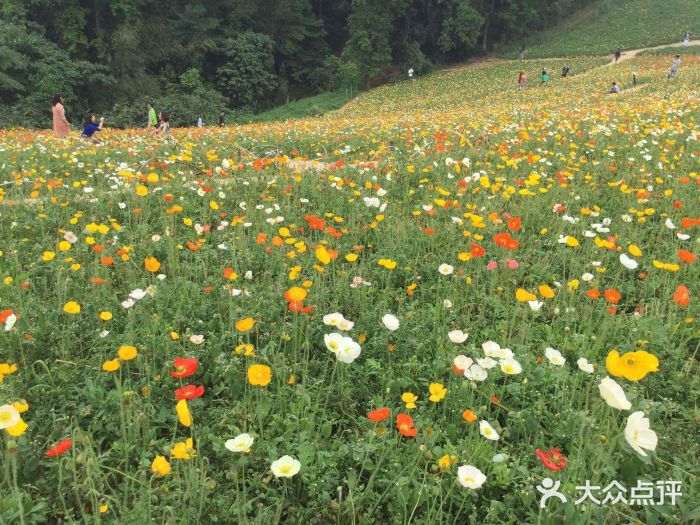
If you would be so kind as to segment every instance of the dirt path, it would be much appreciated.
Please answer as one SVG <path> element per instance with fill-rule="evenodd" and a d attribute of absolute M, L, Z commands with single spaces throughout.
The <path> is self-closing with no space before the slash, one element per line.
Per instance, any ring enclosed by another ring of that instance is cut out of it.
<path fill-rule="evenodd" d="M 672 47 L 684 47 L 684 42 L 679 42 L 677 43 L 660 45 L 658 46 L 642 48 L 630 50 L 623 51 L 621 56 L 617 63 L 633 58 L 640 53 L 647 51 L 662 49 Z M 700 39 L 690 40 L 690 45 L 700 45 Z M 612 65 L 616 63 L 614 57 L 607 65 Z"/>

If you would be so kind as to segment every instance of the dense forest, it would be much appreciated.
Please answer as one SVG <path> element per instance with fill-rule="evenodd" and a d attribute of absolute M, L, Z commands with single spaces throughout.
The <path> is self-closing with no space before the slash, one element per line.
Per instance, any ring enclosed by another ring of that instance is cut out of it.
<path fill-rule="evenodd" d="M 68 118 L 76 121 L 86 110 L 105 114 L 111 126 L 142 125 L 145 121 L 145 103 L 150 100 L 173 114 L 174 125 L 190 125 L 201 111 L 209 123 L 223 109 L 230 120 L 297 98 L 329 90 L 369 87 L 399 77 L 409 65 L 419 74 L 439 64 L 459 61 L 550 26 L 588 1 L 575 0 L 134 0 L 1 0 L 0 5 L 0 126 L 49 126 L 51 97 L 57 92 L 65 93 Z"/>

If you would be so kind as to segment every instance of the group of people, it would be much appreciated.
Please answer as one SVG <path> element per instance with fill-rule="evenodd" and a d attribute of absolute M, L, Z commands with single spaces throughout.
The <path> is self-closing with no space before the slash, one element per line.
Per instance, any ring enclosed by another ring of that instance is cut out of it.
<path fill-rule="evenodd" d="M 57 94 L 53 97 L 52 106 L 53 136 L 57 138 L 64 138 L 70 135 L 71 125 L 66 116 L 65 111 L 63 94 Z M 147 128 L 153 136 L 159 136 L 170 139 L 170 118 L 168 112 L 163 112 L 157 113 L 153 104 L 149 102 L 147 105 L 148 109 Z M 105 120 L 103 115 L 98 121 L 93 113 L 89 113 L 85 116 L 80 137 L 98 143 L 101 141 L 94 135 L 98 132 L 103 130 Z M 225 118 L 223 110 L 218 117 L 218 123 L 219 127 L 225 127 Z M 203 114 L 197 115 L 197 127 L 203 127 Z"/>

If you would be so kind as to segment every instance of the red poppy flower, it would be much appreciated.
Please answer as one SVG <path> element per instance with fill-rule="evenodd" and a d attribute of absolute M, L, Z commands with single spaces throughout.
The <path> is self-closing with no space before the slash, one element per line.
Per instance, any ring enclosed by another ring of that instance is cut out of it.
<path fill-rule="evenodd" d="M 483 257 L 485 254 L 485 249 L 481 246 L 477 244 L 473 243 L 471 243 L 470 248 L 471 248 L 470 252 L 471 256 L 476 258 Z"/>
<path fill-rule="evenodd" d="M 396 418 L 396 423 L 398 431 L 405 437 L 415 437 L 417 434 L 417 429 L 413 427 L 414 423 L 410 415 L 399 413 Z"/>
<path fill-rule="evenodd" d="M 190 400 L 198 398 L 203 395 L 205 390 L 203 386 L 187 385 L 183 387 L 175 390 L 175 398 L 178 400 Z"/>
<path fill-rule="evenodd" d="M 198 367 L 198 363 L 196 358 L 175 358 L 173 364 L 176 370 L 174 371 L 167 371 L 171 376 L 177 378 L 185 378 L 193 375 L 196 371 Z"/>
<path fill-rule="evenodd" d="M 296 313 L 308 314 L 315 308 L 312 306 L 303 306 L 303 301 L 289 301 L 288 304 L 288 311 Z"/>
<path fill-rule="evenodd" d="M 0 324 L 4 324 L 10 315 L 14 314 L 17 318 L 21 317 L 11 309 L 5 309 L 7 310 L 2 310 L 0 313 Z"/>
<path fill-rule="evenodd" d="M 517 249 L 519 246 L 519 241 L 511 237 L 510 234 L 503 232 L 494 235 L 494 242 L 498 245 L 505 248 L 510 251 Z"/>
<path fill-rule="evenodd" d="M 553 471 L 559 471 L 564 469 L 567 465 L 567 459 L 556 447 L 546 452 L 537 448 L 535 452 L 538 457 L 543 463 L 546 468 Z"/>
<path fill-rule="evenodd" d="M 688 306 L 690 299 L 688 288 L 682 284 L 678 286 L 676 291 L 673 297 L 675 303 L 682 307 Z"/>
<path fill-rule="evenodd" d="M 45 452 L 45 456 L 50 458 L 52 457 L 59 456 L 65 453 L 72 448 L 73 444 L 71 440 L 67 438 L 61 441 L 55 445 Z"/>
<path fill-rule="evenodd" d="M 375 423 L 378 423 L 388 418 L 390 414 L 390 410 L 387 406 L 383 408 L 377 409 L 372 411 L 367 415 L 368 419 L 369 419 Z"/>

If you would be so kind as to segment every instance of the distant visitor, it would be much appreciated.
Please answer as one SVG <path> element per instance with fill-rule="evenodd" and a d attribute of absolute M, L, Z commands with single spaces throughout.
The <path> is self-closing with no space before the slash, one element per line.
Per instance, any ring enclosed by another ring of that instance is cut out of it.
<path fill-rule="evenodd" d="M 203 118 L 202 114 L 199 114 L 197 117 L 197 127 L 203 127 Z"/>
<path fill-rule="evenodd" d="M 409 80 L 413 80 L 414 76 L 414 70 L 412 67 L 408 69 L 408 76 Z"/>
<path fill-rule="evenodd" d="M 543 68 L 541 74 L 541 84 L 545 84 L 549 79 L 549 77 L 548 72 L 546 68 Z"/>
<path fill-rule="evenodd" d="M 690 45 L 690 39 L 691 41 L 690 32 L 688 31 L 686 31 L 684 37 L 683 43 L 686 47 Z"/>
<path fill-rule="evenodd" d="M 224 127 L 225 125 L 225 118 L 223 110 L 219 115 L 218 118 L 218 123 L 219 127 Z"/>
<path fill-rule="evenodd" d="M 614 54 L 614 58 L 615 62 L 619 61 L 621 57 L 621 54 L 622 52 L 620 47 L 618 47 L 615 52 Z"/>
<path fill-rule="evenodd" d="M 562 78 L 566 78 L 568 75 L 570 71 L 570 69 L 568 66 L 564 66 L 562 69 Z"/>
<path fill-rule="evenodd" d="M 525 46 L 521 46 L 519 52 L 518 60 L 520 61 L 524 61 L 525 59 Z"/>
<path fill-rule="evenodd" d="M 607 93 L 614 94 L 620 93 L 620 87 L 617 83 L 615 80 Z"/>
<path fill-rule="evenodd" d="M 54 96 L 52 104 L 53 126 L 53 135 L 57 138 L 63 138 L 69 135 L 70 131 L 70 124 L 65 115 L 65 110 L 63 105 L 64 97 L 61 93 Z"/>
<path fill-rule="evenodd" d="M 674 78 L 680 66 L 681 62 L 680 55 L 676 54 L 674 59 L 672 63 L 671 69 L 668 75 L 668 79 Z"/>
<path fill-rule="evenodd" d="M 526 76 L 524 72 L 522 70 L 519 75 L 518 82 L 518 86 L 520 90 L 524 89 L 525 88 Z"/>
<path fill-rule="evenodd" d="M 146 126 L 150 128 L 157 127 L 158 125 L 158 121 L 157 117 L 156 112 L 152 103 L 149 102 L 147 105 L 148 109 L 148 126 Z"/>

